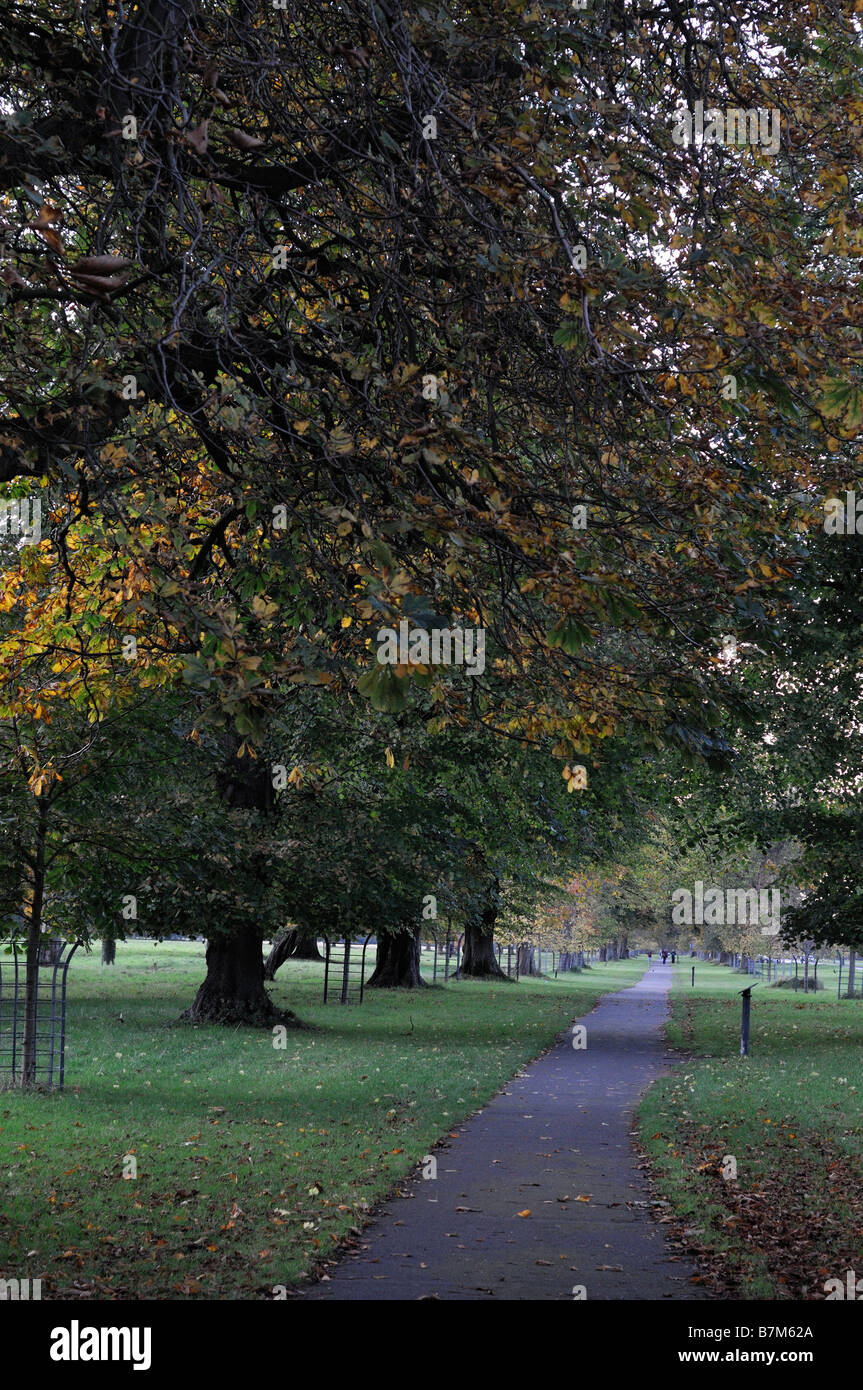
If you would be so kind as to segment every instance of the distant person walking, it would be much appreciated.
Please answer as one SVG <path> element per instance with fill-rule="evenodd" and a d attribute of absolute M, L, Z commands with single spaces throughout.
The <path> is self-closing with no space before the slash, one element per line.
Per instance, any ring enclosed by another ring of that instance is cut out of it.
<path fill-rule="evenodd" d="M 667 950 L 662 950 L 661 955 L 662 963 L 665 964 L 667 963 L 668 954 Z"/>
<path fill-rule="evenodd" d="M 676 961 L 676 952 L 672 950 L 671 955 L 671 961 L 672 965 L 674 965 Z"/>

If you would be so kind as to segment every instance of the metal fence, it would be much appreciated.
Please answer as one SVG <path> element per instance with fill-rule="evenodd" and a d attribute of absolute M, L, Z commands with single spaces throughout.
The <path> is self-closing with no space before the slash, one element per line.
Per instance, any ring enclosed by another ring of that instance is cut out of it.
<path fill-rule="evenodd" d="M 62 1089 L 65 1075 L 66 1010 L 66 991 L 68 968 L 79 943 L 70 944 L 62 940 L 48 940 L 40 947 L 35 996 L 35 1059 L 31 1083 L 51 1089 Z M 0 954 L 0 1089 L 21 1084 L 24 1056 L 26 973 L 26 957 L 13 940 L 11 954 Z"/>
<path fill-rule="evenodd" d="M 366 951 L 372 934 L 368 933 L 362 942 L 345 939 L 332 942 L 328 936 L 324 936 L 325 957 L 323 1003 L 336 1002 L 343 1004 L 363 1003 L 366 968 Z"/>
<path fill-rule="evenodd" d="M 730 953 L 725 961 L 717 951 L 690 953 L 702 961 L 727 965 L 731 969 L 756 977 L 764 983 L 805 993 L 819 991 L 836 986 L 837 998 L 863 998 L 863 960 L 858 959 L 855 967 L 853 990 L 849 989 L 850 961 L 841 950 L 833 957 L 806 952 L 777 957 L 766 955 L 752 956 Z"/>
<path fill-rule="evenodd" d="M 544 948 L 529 942 L 506 945 L 495 942 L 493 948 L 498 966 L 508 978 L 517 980 L 532 969 L 534 975 L 544 975 L 556 978 L 562 973 L 579 973 L 600 956 L 598 950 L 577 950 L 565 952 Z M 423 943 L 421 951 L 431 956 L 431 981 L 454 979 L 460 979 L 464 949 L 464 933 L 454 938 L 448 929 L 442 940 L 434 933 L 431 940 Z"/>

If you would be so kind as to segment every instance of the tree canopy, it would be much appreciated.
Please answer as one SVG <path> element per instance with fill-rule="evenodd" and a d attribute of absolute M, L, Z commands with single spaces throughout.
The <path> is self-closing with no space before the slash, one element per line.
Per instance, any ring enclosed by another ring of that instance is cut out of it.
<path fill-rule="evenodd" d="M 8 18 L 0 90 L 0 213 L 5 384 L 0 414 L 0 473 L 5 517 L 37 517 L 29 534 L 0 533 L 0 730 L 6 807 L 27 808 L 3 858 L 4 895 L 33 891 L 34 840 L 79 823 L 73 767 L 101 768 L 113 875 L 139 874 L 155 923 L 247 942 L 248 959 L 285 918 L 405 931 L 440 882 L 481 943 L 503 909 L 529 915 L 528 895 L 604 864 L 630 897 L 604 905 L 619 924 L 640 922 L 656 894 L 642 828 L 616 806 L 638 780 L 631 760 L 644 756 L 662 810 L 687 798 L 685 765 L 725 772 L 752 758 L 747 816 L 724 807 L 717 832 L 749 845 L 799 841 L 807 931 L 850 941 L 857 929 L 855 776 L 835 743 L 856 726 L 858 649 L 830 602 L 857 605 L 855 573 L 822 530 L 823 498 L 854 483 L 861 421 L 861 55 L 859 8 L 720 0 L 714 5 L 433 4 L 217 0 L 24 0 Z M 85 855 L 75 863 L 57 843 L 69 897 L 92 924 L 100 920 Z M 429 637 L 482 633 L 482 662 L 429 658 Z M 810 636 L 834 637 L 826 690 Z M 791 774 L 792 748 L 805 746 L 810 778 L 804 793 Z M 799 740 L 816 702 L 826 742 Z M 382 661 L 381 633 L 399 633 L 403 644 Z M 621 823 L 629 843 L 600 854 Z M 771 801 L 761 767 L 784 787 Z M 159 864 L 166 824 L 177 830 Z M 135 785 L 116 787 L 127 762 Z"/>

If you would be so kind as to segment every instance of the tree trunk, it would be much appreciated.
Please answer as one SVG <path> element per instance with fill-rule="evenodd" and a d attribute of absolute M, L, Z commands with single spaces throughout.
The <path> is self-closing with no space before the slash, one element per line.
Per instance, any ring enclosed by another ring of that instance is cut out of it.
<path fill-rule="evenodd" d="M 324 958 L 318 949 L 316 933 L 309 928 L 292 928 L 276 939 L 266 960 L 264 970 L 264 978 L 268 981 L 273 980 L 278 969 L 289 959 L 313 960 L 322 962 Z"/>
<path fill-rule="evenodd" d="M 39 951 L 39 966 L 54 966 L 60 963 L 66 943 L 62 938 L 46 939 L 43 935 Z"/>
<path fill-rule="evenodd" d="M 393 933 L 385 931 L 378 933 L 377 956 L 375 969 L 365 988 L 403 988 L 410 989 L 426 987 L 420 973 L 420 926 Z"/>
<path fill-rule="evenodd" d="M 213 937 L 208 943 L 206 954 L 207 974 L 191 1006 L 181 1016 L 182 1021 L 194 1023 L 204 1022 L 261 1027 L 272 1027 L 275 1023 L 298 1028 L 303 1026 L 293 1013 L 278 1011 L 264 989 L 264 968 L 260 934 L 256 928 L 247 926 L 230 933 Z"/>
<path fill-rule="evenodd" d="M 532 945 L 528 944 L 522 944 L 517 947 L 518 955 L 518 972 L 519 976 L 537 976 L 539 972 L 536 969 L 534 961 L 534 949 Z"/>
<path fill-rule="evenodd" d="M 855 988 L 856 962 L 856 951 L 852 949 L 849 952 L 848 981 L 848 997 L 853 997 Z"/>
<path fill-rule="evenodd" d="M 496 886 L 479 914 L 466 920 L 464 950 L 459 976 L 466 978 L 504 980 L 509 979 L 498 964 L 494 950 L 494 929 L 498 910 Z"/>
<path fill-rule="evenodd" d="M 280 967 L 291 955 L 295 948 L 297 939 L 297 930 L 293 928 L 280 935 L 274 942 L 264 965 L 264 980 L 273 981 L 276 972 Z"/>
<path fill-rule="evenodd" d="M 304 1027 L 293 1013 L 278 1011 L 265 991 L 261 933 L 252 920 L 242 917 L 234 923 L 229 917 L 223 929 L 209 938 L 206 953 L 207 974 L 191 1005 L 180 1017 L 180 1022 L 201 1022 L 268 1027 L 278 1024 L 293 1027 Z M 243 740 L 235 733 L 226 732 L 220 737 L 224 761 L 218 781 L 219 793 L 228 807 L 259 812 L 262 822 L 274 810 L 274 793 L 269 769 L 264 761 L 238 756 Z M 265 889 L 271 886 L 264 855 L 256 872 Z"/>
<path fill-rule="evenodd" d="M 48 810 L 47 805 L 39 800 L 35 853 L 31 866 L 33 887 L 27 936 L 24 1011 L 20 1082 L 22 1087 L 34 1086 L 36 1078 L 38 976 L 45 880 L 45 853 Z"/>
<path fill-rule="evenodd" d="M 324 957 L 320 953 L 317 943 L 317 933 L 310 929 L 300 927 L 297 932 L 296 944 L 292 953 L 294 959 L 323 961 Z"/>
<path fill-rule="evenodd" d="M 101 955 L 101 961 L 102 965 L 112 965 L 115 963 L 116 949 L 116 939 L 112 936 L 106 936 L 102 938 Z"/>

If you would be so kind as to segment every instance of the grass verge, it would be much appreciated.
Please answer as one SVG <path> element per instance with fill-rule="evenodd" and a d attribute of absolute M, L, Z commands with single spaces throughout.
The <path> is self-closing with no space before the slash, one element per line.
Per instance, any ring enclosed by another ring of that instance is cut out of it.
<path fill-rule="evenodd" d="M 683 1068 L 654 1084 L 641 1103 L 639 1114 L 642 1139 L 657 1187 L 691 1247 L 701 1256 L 709 1283 L 726 1297 L 762 1299 L 824 1299 L 824 1282 L 860 1265 L 863 1234 L 863 1127 L 861 1123 L 863 1007 L 859 1001 L 837 1000 L 826 972 L 827 990 L 807 997 L 763 985 L 753 991 L 750 1057 L 740 1058 L 740 991 L 750 981 L 727 968 L 698 962 L 693 990 L 688 959 L 676 966 L 668 1031 L 670 1041 L 690 1054 Z"/>
<path fill-rule="evenodd" d="M 190 1001 L 203 973 L 203 946 L 194 943 L 119 943 L 115 967 L 102 967 L 97 953 L 74 960 L 70 970 L 67 1087 L 62 1095 L 0 1093 L 0 1277 L 42 1279 L 42 1298 L 257 1298 L 297 1282 L 361 1226 L 367 1215 L 432 1148 L 605 993 L 632 983 L 644 972 L 642 962 L 620 962 L 558 979 L 496 985 L 461 982 L 416 993 L 371 991 L 362 1007 L 322 1006 L 322 966 L 298 962 L 285 965 L 270 990 L 276 1002 L 297 1012 L 314 1030 L 288 1033 L 285 1048 L 276 1048 L 271 1033 L 211 1026 L 167 1027 Z"/>

